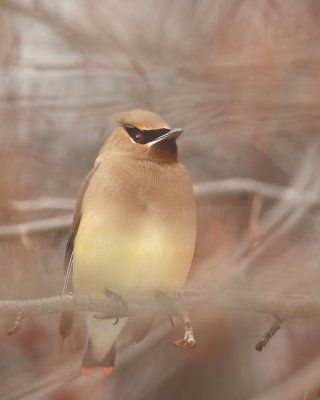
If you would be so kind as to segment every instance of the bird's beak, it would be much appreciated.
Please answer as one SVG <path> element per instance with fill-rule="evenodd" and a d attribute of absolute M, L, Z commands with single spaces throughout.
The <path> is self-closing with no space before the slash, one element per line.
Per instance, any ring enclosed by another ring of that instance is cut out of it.
<path fill-rule="evenodd" d="M 167 140 L 176 139 L 183 133 L 183 129 L 179 128 L 178 128 L 170 130 L 167 134 L 161 136 L 161 140 Z"/>
<path fill-rule="evenodd" d="M 172 129 L 167 133 L 158 137 L 155 142 L 159 142 L 165 140 L 172 140 L 176 139 L 183 133 L 183 129 L 179 128 L 175 128 L 177 129 Z"/>

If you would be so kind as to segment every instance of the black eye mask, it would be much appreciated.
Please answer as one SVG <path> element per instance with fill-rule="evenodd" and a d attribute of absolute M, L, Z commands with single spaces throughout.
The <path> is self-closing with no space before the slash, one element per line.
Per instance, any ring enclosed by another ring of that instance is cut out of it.
<path fill-rule="evenodd" d="M 130 127 L 125 127 L 126 130 L 129 135 L 135 143 L 144 144 L 146 144 L 155 140 L 159 137 L 171 131 L 167 128 L 163 128 L 154 130 L 139 130 L 138 128 Z"/>

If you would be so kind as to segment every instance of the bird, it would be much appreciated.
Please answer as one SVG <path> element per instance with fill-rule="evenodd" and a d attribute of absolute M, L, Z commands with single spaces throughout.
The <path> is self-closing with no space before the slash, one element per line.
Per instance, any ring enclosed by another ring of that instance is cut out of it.
<path fill-rule="evenodd" d="M 183 165 L 179 162 L 176 139 L 184 132 L 181 128 L 172 129 L 160 115 L 148 110 L 136 109 L 116 115 L 117 127 L 102 147 L 95 162 L 94 166 L 85 179 L 76 204 L 72 226 L 66 249 L 64 267 L 66 276 L 64 292 L 70 290 L 78 294 L 97 296 L 104 296 L 111 293 L 125 300 L 146 300 L 154 298 L 156 292 L 168 296 L 173 295 L 184 286 L 193 257 L 196 238 L 196 209 L 191 178 Z M 106 375 L 112 372 L 115 362 L 115 344 L 129 317 L 122 317 L 116 325 L 109 319 L 96 319 L 89 311 L 85 316 L 88 339 L 82 362 L 82 375 L 89 375 L 97 370 Z M 73 323 L 73 313 L 69 311 L 62 314 L 60 325 L 60 333 L 63 339 L 70 334 Z"/>

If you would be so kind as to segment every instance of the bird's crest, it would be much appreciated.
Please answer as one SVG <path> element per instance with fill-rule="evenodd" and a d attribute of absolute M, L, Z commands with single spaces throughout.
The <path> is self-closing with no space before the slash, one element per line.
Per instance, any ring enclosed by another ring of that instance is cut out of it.
<path fill-rule="evenodd" d="M 117 122 L 122 126 L 128 128 L 136 128 L 140 130 L 156 130 L 166 128 L 166 129 L 170 128 L 167 122 L 161 117 L 157 114 L 150 111 L 140 109 L 136 109 L 126 112 L 121 113 L 115 116 Z"/>

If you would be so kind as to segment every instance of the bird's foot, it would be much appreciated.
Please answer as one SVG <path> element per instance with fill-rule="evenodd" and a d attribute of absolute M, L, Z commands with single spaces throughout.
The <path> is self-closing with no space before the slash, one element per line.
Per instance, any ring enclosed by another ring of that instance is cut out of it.
<path fill-rule="evenodd" d="M 128 306 L 127 303 L 121 295 L 112 291 L 108 289 L 105 289 L 104 294 L 112 300 L 115 312 L 115 313 L 117 316 L 115 320 L 114 325 L 115 325 L 119 322 L 121 311 L 126 311 L 128 310 Z"/>
<path fill-rule="evenodd" d="M 170 322 L 173 327 L 175 326 L 173 319 L 173 314 L 174 306 L 173 302 L 170 297 L 166 294 L 162 292 L 157 290 L 155 293 L 155 299 L 158 300 L 161 305 L 164 309 L 167 316 Z"/>
<path fill-rule="evenodd" d="M 118 294 L 108 289 L 105 289 L 104 292 L 105 295 L 112 300 L 113 304 L 114 312 L 115 315 L 117 315 L 114 325 L 115 325 L 119 322 L 120 316 L 122 310 L 127 311 L 128 307 L 127 303 L 126 302 L 121 295 Z M 109 319 L 111 318 L 107 315 L 103 313 L 97 313 L 93 315 L 93 318 L 103 320 Z"/>

